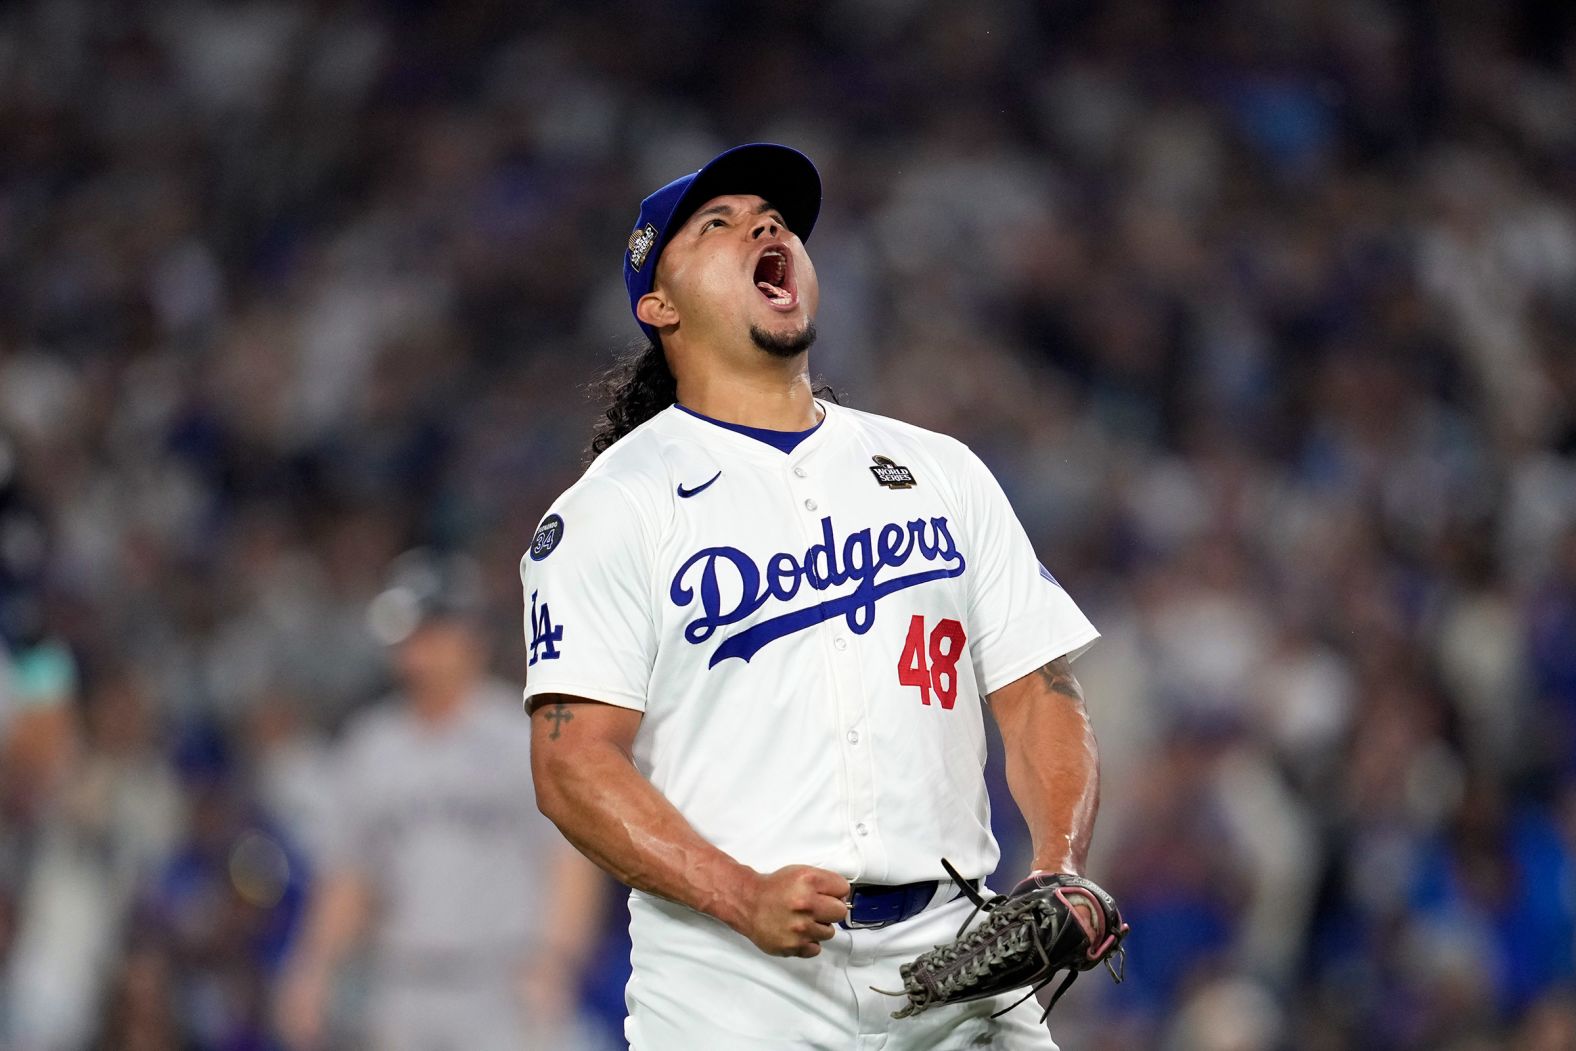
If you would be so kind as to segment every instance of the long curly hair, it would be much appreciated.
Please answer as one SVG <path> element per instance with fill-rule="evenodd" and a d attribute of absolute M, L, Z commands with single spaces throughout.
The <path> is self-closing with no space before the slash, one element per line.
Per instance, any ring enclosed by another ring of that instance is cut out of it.
<path fill-rule="evenodd" d="M 594 459 L 624 436 L 677 401 L 677 382 L 659 342 L 649 339 L 634 345 L 631 351 L 592 384 L 592 392 L 605 401 L 606 406 L 590 442 L 590 459 Z M 829 384 L 819 383 L 812 390 L 816 397 L 842 404 L 836 392 Z"/>

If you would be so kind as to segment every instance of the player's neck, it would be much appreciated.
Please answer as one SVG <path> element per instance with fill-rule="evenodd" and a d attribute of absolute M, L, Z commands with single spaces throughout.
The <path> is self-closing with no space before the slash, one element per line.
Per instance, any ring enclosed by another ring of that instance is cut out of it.
<path fill-rule="evenodd" d="M 768 369 L 748 374 L 733 373 L 713 368 L 696 375 L 681 375 L 678 384 L 678 402 L 692 411 L 722 422 L 779 431 L 804 431 L 816 425 L 820 418 L 802 357 L 797 363 L 784 362 L 781 370 Z"/>

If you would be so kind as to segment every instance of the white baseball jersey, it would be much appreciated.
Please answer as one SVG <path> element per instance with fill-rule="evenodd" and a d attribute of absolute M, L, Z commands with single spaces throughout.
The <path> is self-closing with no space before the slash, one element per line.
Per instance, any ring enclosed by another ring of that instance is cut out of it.
<path fill-rule="evenodd" d="M 999 860 L 982 772 L 986 752 L 981 697 L 1060 656 L 1082 652 L 1098 634 L 1037 557 L 994 477 L 966 447 L 948 436 L 822 402 L 824 422 L 790 452 L 672 406 L 606 450 L 550 509 L 522 562 L 529 658 L 525 699 L 563 693 L 642 711 L 633 757 L 639 769 L 707 841 L 760 872 L 797 862 L 831 869 L 858 883 L 895 884 L 941 877 L 944 855 L 967 877 L 989 874 Z"/>

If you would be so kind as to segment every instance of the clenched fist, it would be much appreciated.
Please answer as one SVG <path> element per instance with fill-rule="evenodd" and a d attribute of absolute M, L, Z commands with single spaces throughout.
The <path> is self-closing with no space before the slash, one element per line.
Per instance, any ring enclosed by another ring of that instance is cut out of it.
<path fill-rule="evenodd" d="M 846 917 L 851 886 L 845 878 L 833 872 L 805 865 L 790 865 L 756 878 L 745 899 L 742 917 L 735 928 L 765 953 L 780 956 L 815 957 L 821 950 L 820 943 L 831 938 L 836 930 L 831 926 Z"/>

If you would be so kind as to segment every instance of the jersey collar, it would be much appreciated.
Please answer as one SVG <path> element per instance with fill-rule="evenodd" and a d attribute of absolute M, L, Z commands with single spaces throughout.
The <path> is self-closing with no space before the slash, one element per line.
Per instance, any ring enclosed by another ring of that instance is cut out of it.
<path fill-rule="evenodd" d="M 816 399 L 816 403 L 823 415 L 817 424 L 803 432 L 782 432 L 742 426 L 712 419 L 676 403 L 666 411 L 675 429 L 706 444 L 721 443 L 729 448 L 753 457 L 780 464 L 792 464 L 820 445 L 833 422 L 838 406 Z M 783 439 L 792 439 L 791 445 Z"/>
<path fill-rule="evenodd" d="M 675 402 L 674 407 L 690 415 L 715 425 L 755 439 L 785 454 L 790 454 L 805 440 L 815 433 L 825 422 L 825 415 L 811 427 L 801 431 L 783 431 L 754 427 L 717 420 Z"/>

